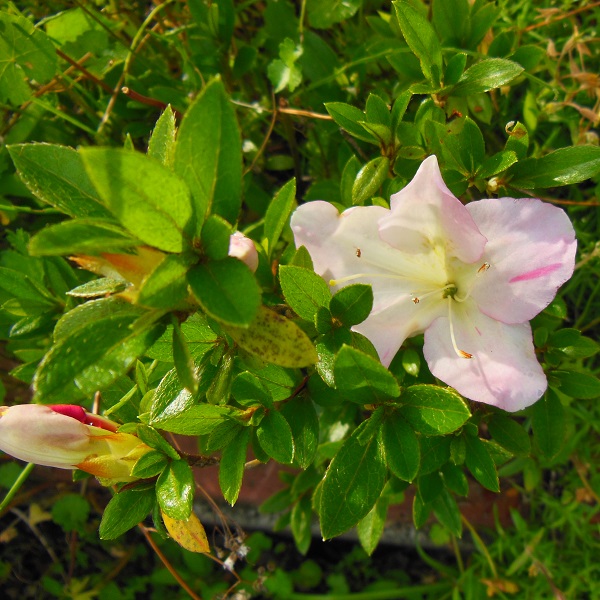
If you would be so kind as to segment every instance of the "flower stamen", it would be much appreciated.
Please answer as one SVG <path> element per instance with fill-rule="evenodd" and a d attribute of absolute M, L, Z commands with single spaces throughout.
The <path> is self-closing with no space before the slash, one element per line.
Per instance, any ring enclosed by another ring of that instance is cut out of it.
<path fill-rule="evenodd" d="M 458 348 L 455 336 L 452 317 L 452 298 L 449 299 L 448 306 L 448 316 L 450 329 L 450 333 L 452 345 L 455 352 L 460 358 L 471 359 L 473 355 Z"/>

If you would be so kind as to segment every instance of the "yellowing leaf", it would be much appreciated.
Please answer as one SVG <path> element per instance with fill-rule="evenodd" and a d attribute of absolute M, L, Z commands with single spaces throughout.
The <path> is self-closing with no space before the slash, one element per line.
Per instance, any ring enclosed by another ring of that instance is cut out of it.
<path fill-rule="evenodd" d="M 309 366 L 317 361 L 317 354 L 311 341 L 305 333 L 292 321 L 262 306 L 259 311 L 257 316 L 248 328 L 227 327 L 226 331 L 243 349 L 262 358 L 265 362 L 271 362 L 282 367 L 297 368 Z"/>
<path fill-rule="evenodd" d="M 199 520 L 193 512 L 188 520 L 179 520 L 173 519 L 161 511 L 162 518 L 166 528 L 172 538 L 181 546 L 187 550 L 197 553 L 210 553 L 210 548 L 204 528 Z"/>

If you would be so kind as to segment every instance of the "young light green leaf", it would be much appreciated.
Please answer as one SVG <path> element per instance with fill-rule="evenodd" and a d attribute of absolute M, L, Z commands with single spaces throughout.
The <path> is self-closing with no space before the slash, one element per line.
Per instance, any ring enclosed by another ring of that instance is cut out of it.
<path fill-rule="evenodd" d="M 175 115 L 170 105 L 162 112 L 157 122 L 149 140 L 148 151 L 148 155 L 154 158 L 166 166 L 171 166 L 173 162 L 175 149 L 176 127 Z"/>
<path fill-rule="evenodd" d="M 186 280 L 186 275 L 191 266 L 198 260 L 194 255 L 168 254 L 152 272 L 143 280 L 138 293 L 137 304 L 151 308 L 175 310 L 189 307 L 189 293 Z"/>
<path fill-rule="evenodd" d="M 394 4 L 396 15 L 403 35 L 409 47 L 418 58 L 424 75 L 431 84 L 436 87 L 440 85 L 443 62 L 440 42 L 434 29 L 423 13 L 406 0 L 395 0 Z"/>
<path fill-rule="evenodd" d="M 383 155 L 370 161 L 361 168 L 357 175 L 352 188 L 352 201 L 353 205 L 360 205 L 372 197 L 389 175 L 389 159 Z"/>
<path fill-rule="evenodd" d="M 193 294 L 207 314 L 225 324 L 241 327 L 248 327 L 256 316 L 261 302 L 261 293 L 253 274 L 243 262 L 235 258 L 229 257 L 218 261 L 208 261 L 195 266 L 188 272 L 187 279 Z"/>
<path fill-rule="evenodd" d="M 433 385 L 419 384 L 407 388 L 401 396 L 400 401 L 403 405 L 400 410 L 401 414 L 413 427 L 417 432 L 427 435 L 444 435 L 453 432 L 463 425 L 470 416 L 470 412 L 463 398 L 452 390 Z"/>
<path fill-rule="evenodd" d="M 85 170 L 80 154 L 73 149 L 65 146 L 38 143 L 14 145 L 8 148 L 10 155 L 21 178 L 25 184 L 41 201 L 74 218 L 98 218 L 114 220 L 113 216 L 104 204 Z"/>
<path fill-rule="evenodd" d="M 269 205 L 265 214 L 264 229 L 264 234 L 267 241 L 267 255 L 270 258 L 288 220 L 290 214 L 296 204 L 295 196 L 296 194 L 296 182 L 293 178 L 281 188 Z"/>
<path fill-rule="evenodd" d="M 359 439 L 366 423 L 362 423 L 344 443 L 329 465 L 323 480 L 320 497 L 319 511 L 323 538 L 328 539 L 339 535 L 354 526 L 369 513 L 380 495 L 385 483 L 386 469 L 382 446 L 379 442 L 376 434 L 369 440 Z"/>
<path fill-rule="evenodd" d="M 196 395 L 198 388 L 198 382 L 195 373 L 195 367 L 193 359 L 189 351 L 185 337 L 182 333 L 179 323 L 173 315 L 172 321 L 173 331 L 173 356 L 175 367 L 179 380 L 192 395 Z"/>
<path fill-rule="evenodd" d="M 286 301 L 289 305 L 302 319 L 312 322 L 319 307 L 327 307 L 331 298 L 331 294 L 327 283 L 318 275 L 312 271 L 299 267 L 288 265 L 281 265 L 279 268 L 279 278 L 283 293 Z"/>
<path fill-rule="evenodd" d="M 480 61 L 469 68 L 464 72 L 457 83 L 444 92 L 454 96 L 468 96 L 488 91 L 500 87 L 509 83 L 523 72 L 523 67 L 517 63 L 506 59 L 498 58 L 489 58 Z"/>
<path fill-rule="evenodd" d="M 214 79 L 208 84 L 186 112 L 179 129 L 175 151 L 174 168 L 187 184 L 191 192 L 194 204 L 198 234 L 207 215 L 211 213 L 220 215 L 230 223 L 236 223 L 241 204 L 242 155 L 241 138 L 234 111 L 220 79 Z"/>
<path fill-rule="evenodd" d="M 188 188 L 182 180 L 169 169 L 157 161 L 143 154 L 117 148 L 94 148 L 90 147 L 79 150 L 89 176 L 106 205 L 126 229 L 147 244 L 168 252 L 182 252 L 185 248 L 190 247 L 194 220 L 193 208 Z"/>

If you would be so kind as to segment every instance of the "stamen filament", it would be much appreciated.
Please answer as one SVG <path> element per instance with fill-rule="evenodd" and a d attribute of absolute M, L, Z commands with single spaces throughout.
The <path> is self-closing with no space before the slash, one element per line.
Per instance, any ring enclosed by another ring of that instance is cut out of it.
<path fill-rule="evenodd" d="M 451 340 L 453 348 L 456 354 L 461 358 L 471 359 L 473 355 L 458 348 L 457 342 L 456 342 L 453 324 L 452 315 L 452 300 L 453 299 L 449 298 L 448 307 L 448 314 Z"/>
<path fill-rule="evenodd" d="M 382 278 L 398 280 L 408 280 L 409 278 L 399 275 L 392 275 L 385 273 L 361 273 L 357 274 L 351 275 L 337 279 L 333 279 L 329 280 L 329 286 L 335 286 L 339 284 L 365 277 L 376 278 Z"/>

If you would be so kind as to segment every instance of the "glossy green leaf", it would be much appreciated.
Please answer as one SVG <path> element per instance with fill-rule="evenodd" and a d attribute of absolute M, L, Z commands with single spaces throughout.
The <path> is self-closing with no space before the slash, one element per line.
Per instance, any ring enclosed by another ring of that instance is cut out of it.
<path fill-rule="evenodd" d="M 198 389 L 198 383 L 195 372 L 195 364 L 187 346 L 187 342 L 175 317 L 172 318 L 173 336 L 173 358 L 178 378 L 185 388 L 194 396 Z"/>
<path fill-rule="evenodd" d="M 221 260 L 227 257 L 230 245 L 231 225 L 221 217 L 217 215 L 209 215 L 203 225 L 201 234 L 202 244 L 202 250 L 207 257 L 214 260 Z"/>
<path fill-rule="evenodd" d="M 82 298 L 101 298 L 124 291 L 127 287 L 127 282 L 121 280 L 117 280 L 109 278 L 100 278 L 85 283 L 67 292 L 67 295 Z M 11 329 L 11 336 L 14 335 Z"/>
<path fill-rule="evenodd" d="M 469 24 L 469 15 L 470 9 L 468 0 L 434 0 L 432 13 L 433 19 L 433 23 L 442 41 L 445 45 L 457 47 L 464 47 L 464 43 Z"/>
<path fill-rule="evenodd" d="M 186 112 L 179 129 L 175 151 L 174 168 L 187 184 L 191 192 L 194 204 L 198 234 L 207 215 L 211 213 L 220 215 L 230 223 L 236 223 L 241 205 L 241 188 L 242 166 L 241 138 L 234 111 L 220 79 L 213 79 L 202 91 Z"/>
<path fill-rule="evenodd" d="M 259 443 L 266 454 L 280 463 L 284 464 L 288 464 L 293 461 L 294 453 L 294 441 L 292 435 L 292 431 L 289 424 L 283 415 L 277 411 L 269 411 L 261 421 L 256 432 Z"/>
<path fill-rule="evenodd" d="M 273 401 L 270 394 L 263 384 L 261 380 L 252 373 L 248 371 L 244 371 L 237 375 L 233 381 L 231 388 L 232 394 L 237 401 L 243 405 L 250 403 L 258 402 L 268 409 L 273 409 Z"/>
<path fill-rule="evenodd" d="M 334 365 L 334 375 L 336 387 L 350 400 L 366 404 L 374 404 L 386 399 L 399 396 L 400 389 L 394 377 L 380 362 L 358 350 L 346 345 L 338 352 Z"/>
<path fill-rule="evenodd" d="M 175 460 L 170 463 L 169 467 L 162 472 L 156 483 L 156 496 L 161 509 L 164 513 L 173 519 L 186 521 L 191 516 L 194 494 L 194 479 L 190 466 L 183 460 Z"/>
<path fill-rule="evenodd" d="M 85 169 L 80 154 L 71 148 L 64 146 L 49 144 L 21 144 L 8 147 L 9 153 L 22 180 L 32 192 L 42 201 L 74 218 L 102 218 L 114 220 L 113 215 L 106 207 L 91 181 Z"/>
<path fill-rule="evenodd" d="M 320 496 L 319 511 L 322 536 L 327 539 L 337 536 L 354 526 L 370 512 L 381 493 L 385 484 L 386 470 L 383 449 L 376 434 L 366 441 L 360 439 L 362 430 L 367 426 L 364 422 L 345 442 L 331 462 L 324 477 Z"/>
<path fill-rule="evenodd" d="M 419 384 L 407 388 L 401 396 L 400 401 L 403 405 L 400 411 L 402 415 L 413 427 L 417 432 L 428 435 L 444 435 L 453 432 L 462 426 L 470 416 L 470 412 L 463 398 L 452 390 L 433 385 Z"/>
<path fill-rule="evenodd" d="M 428 81 L 435 86 L 439 85 L 442 72 L 442 54 L 440 42 L 434 29 L 423 13 L 407 0 L 395 0 L 394 4 L 396 15 L 403 35 L 412 52 L 418 57 L 423 73 Z"/>
<path fill-rule="evenodd" d="M 124 227 L 134 235 L 147 244 L 168 252 L 181 252 L 186 248 L 191 246 L 191 233 L 193 228 L 194 214 L 189 191 L 185 183 L 170 170 L 159 162 L 143 154 L 117 148 L 94 148 L 90 147 L 79 150 L 89 176 L 105 204 Z"/>
<path fill-rule="evenodd" d="M 100 538 L 107 540 L 115 539 L 144 520 L 147 515 L 151 512 L 155 502 L 155 494 L 154 489 L 145 487 L 141 489 L 134 488 L 121 491 L 112 498 L 104 510 L 101 521 L 99 531 Z"/>
<path fill-rule="evenodd" d="M 260 289 L 250 269 L 242 261 L 229 257 L 222 260 L 205 262 L 194 267 L 188 272 L 187 279 L 193 294 L 206 312 L 215 319 L 223 323 L 239 327 L 248 327 L 256 316 L 260 305 L 261 297 Z"/>
<path fill-rule="evenodd" d="M 447 91 L 453 96 L 467 96 L 484 92 L 500 87 L 509 83 L 523 72 L 523 67 L 517 63 L 506 59 L 498 58 L 487 58 L 476 63 L 467 69 L 462 75 L 457 83 Z"/>
<path fill-rule="evenodd" d="M 330 102 L 324 104 L 327 111 L 333 119 L 339 126 L 358 139 L 378 145 L 378 141 L 364 129 L 360 123 L 365 120 L 365 114 L 357 108 L 351 105 L 340 102 Z"/>
<path fill-rule="evenodd" d="M 302 469 L 307 469 L 313 462 L 317 454 L 319 439 L 319 422 L 315 407 L 311 399 L 297 396 L 284 405 L 281 412 L 290 426 L 294 443 L 294 462 Z"/>
<path fill-rule="evenodd" d="M 116 378 L 125 373 L 138 357 L 159 337 L 163 330 L 162 325 L 154 325 L 144 330 L 134 331 L 131 327 L 136 317 L 131 315 L 109 315 L 104 318 L 91 321 L 75 330 L 69 335 L 58 340 L 41 362 L 34 379 L 34 400 L 47 404 L 68 402 L 91 396 L 98 390 L 112 383 Z"/>
<path fill-rule="evenodd" d="M 280 284 L 286 301 L 290 307 L 303 319 L 312 322 L 319 307 L 327 307 L 331 298 L 329 287 L 322 277 L 310 270 L 295 266 L 287 265 L 281 265 L 279 268 L 279 274 Z"/>
<path fill-rule="evenodd" d="M 243 428 L 239 433 L 223 450 L 219 467 L 219 484 L 225 500 L 233 506 L 236 502 L 240 491 L 243 478 L 244 468 L 246 461 L 247 449 L 250 439 L 250 428 Z"/>
<path fill-rule="evenodd" d="M 176 310 L 187 306 L 189 293 L 187 288 L 186 275 L 191 266 L 197 259 L 193 256 L 174 254 L 168 254 L 160 263 L 142 282 L 138 293 L 137 304 L 151 308 Z"/>
<path fill-rule="evenodd" d="M 161 452 L 161 453 L 174 460 L 179 460 L 180 456 L 176 450 L 165 439 L 157 430 L 147 425 L 141 424 L 137 424 L 136 433 L 140 439 L 149 446 Z"/>
<path fill-rule="evenodd" d="M 136 477 L 143 478 L 151 478 L 156 476 L 163 472 L 169 461 L 163 453 L 156 450 L 151 450 L 140 457 L 131 470 L 131 474 Z"/>
<path fill-rule="evenodd" d="M 282 233 L 292 211 L 296 205 L 296 182 L 293 178 L 281 188 L 270 203 L 265 214 L 264 227 L 264 234 L 267 241 L 267 255 L 271 257 L 274 249 Z"/>
<path fill-rule="evenodd" d="M 466 447 L 466 455 L 465 462 L 467 467 L 477 481 L 487 489 L 496 492 L 500 491 L 498 476 L 494 462 L 485 444 L 477 437 L 466 435 L 464 436 Z"/>
<path fill-rule="evenodd" d="M 337 319 L 345 326 L 350 327 L 364 321 L 369 315 L 373 306 L 373 292 L 371 286 L 363 284 L 354 284 L 345 287 L 336 292 L 330 302 L 330 308 L 332 316 Z"/>
<path fill-rule="evenodd" d="M 509 417 L 499 413 L 492 416 L 488 423 L 488 429 L 493 440 L 508 451 L 516 455 L 529 455 L 531 448 L 529 436 L 526 430 L 518 423 Z"/>
<path fill-rule="evenodd" d="M 361 168 L 357 175 L 352 188 L 352 203 L 359 206 L 372 197 L 388 177 L 390 164 L 388 157 L 382 156 L 371 160 Z"/>
<path fill-rule="evenodd" d="M 183 409 L 179 410 L 179 402 L 183 403 L 184 398 L 177 398 L 160 414 L 158 418 L 152 418 L 149 423 L 158 429 L 184 435 L 203 435 L 211 433 L 214 429 L 228 418 L 240 412 L 232 408 L 218 405 L 206 404 L 185 405 Z"/>
<path fill-rule="evenodd" d="M 528 158 L 521 160 L 510 168 L 507 174 L 513 177 L 510 182 L 513 186 L 527 189 L 538 188 L 544 188 L 574 184 L 582 182 L 600 173 L 600 147 L 589 145 L 562 148 L 539 158 Z"/>
<path fill-rule="evenodd" d="M 371 556 L 378 544 L 384 531 L 389 501 L 383 494 L 377 501 L 368 514 L 358 523 L 356 528 L 360 544 L 367 554 Z"/>
<path fill-rule="evenodd" d="M 600 350 L 600 345 L 594 340 L 588 337 L 582 336 L 580 331 L 569 328 L 565 328 L 552 333 L 547 341 L 549 347 L 558 350 L 569 358 L 587 358 L 596 355 Z"/>
<path fill-rule="evenodd" d="M 382 436 L 383 445 L 387 464 L 391 472 L 402 480 L 412 482 L 418 473 L 420 464 L 420 448 L 419 441 L 413 429 L 403 417 L 395 412 L 385 418 L 383 423 Z"/>
<path fill-rule="evenodd" d="M 264 307 L 260 307 L 258 315 L 248 328 L 239 328 L 227 327 L 227 333 L 245 350 L 267 362 L 270 362 L 283 367 L 298 368 L 309 366 L 317 361 L 317 355 L 313 344 L 303 331 L 294 323 L 288 319 Z"/>

